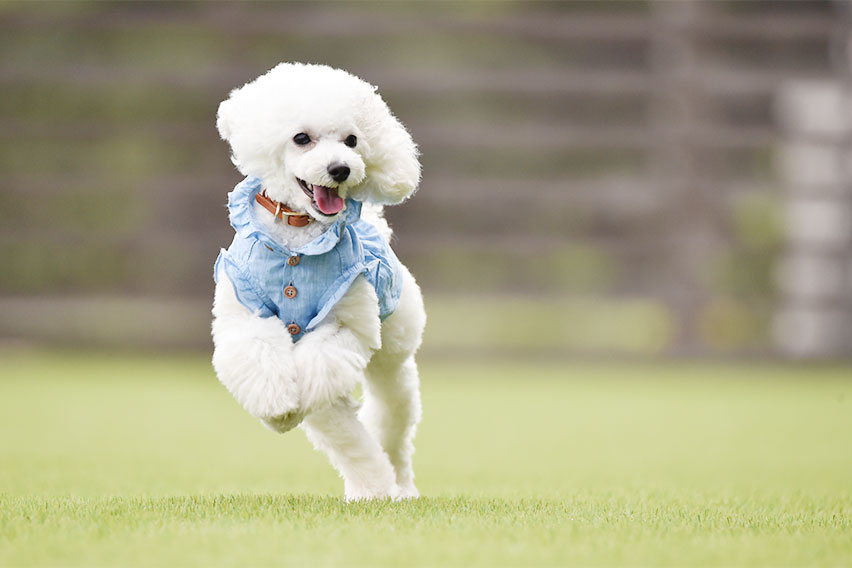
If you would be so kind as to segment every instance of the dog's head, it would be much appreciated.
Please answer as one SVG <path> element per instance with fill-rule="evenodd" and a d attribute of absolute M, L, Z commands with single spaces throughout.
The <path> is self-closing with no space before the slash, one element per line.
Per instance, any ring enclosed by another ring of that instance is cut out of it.
<path fill-rule="evenodd" d="M 417 147 L 406 129 L 393 115 L 374 87 L 347 72 L 326 66 L 283 63 L 251 82 L 231 92 L 229 98 L 221 103 L 218 110 L 217 127 L 222 138 L 230 144 L 233 162 L 244 175 L 260 178 L 272 198 L 324 221 L 333 219 L 341 210 L 346 199 L 383 204 L 399 204 L 416 190 L 420 177 Z"/>

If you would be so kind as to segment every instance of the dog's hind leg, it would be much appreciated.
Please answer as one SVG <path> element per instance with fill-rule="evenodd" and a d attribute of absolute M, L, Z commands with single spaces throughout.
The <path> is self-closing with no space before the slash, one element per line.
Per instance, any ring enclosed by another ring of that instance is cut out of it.
<path fill-rule="evenodd" d="M 364 401 L 359 417 L 387 454 L 395 469 L 396 479 L 400 489 L 400 497 L 409 498 L 418 496 L 412 467 L 413 441 L 421 415 L 421 406 L 418 371 L 414 358 L 425 323 L 425 314 L 419 289 L 410 274 L 406 271 L 402 298 L 396 311 L 382 325 L 382 349 L 375 353 L 367 368 L 364 389 Z"/>
<path fill-rule="evenodd" d="M 388 460 L 388 457 L 358 419 L 356 402 L 347 397 L 331 405 L 317 410 L 307 416 L 301 426 L 315 447 L 327 454 L 332 464 L 340 473 L 344 481 L 345 497 L 347 501 L 376 498 L 398 497 L 398 490 L 393 467 Z"/>
<path fill-rule="evenodd" d="M 414 483 L 412 460 L 414 449 L 413 441 L 421 415 L 418 371 L 412 355 L 401 362 L 397 360 L 373 360 L 368 368 L 368 378 L 364 390 L 364 402 L 359 416 L 369 432 L 381 445 L 392 463 L 400 490 L 400 497 L 406 498 L 417 497 L 419 494 Z"/>

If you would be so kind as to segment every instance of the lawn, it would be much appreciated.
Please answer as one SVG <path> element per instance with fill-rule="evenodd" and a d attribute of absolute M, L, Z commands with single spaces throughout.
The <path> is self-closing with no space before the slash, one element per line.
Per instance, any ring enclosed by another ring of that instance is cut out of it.
<path fill-rule="evenodd" d="M 425 361 L 422 366 L 424 412 L 415 464 L 422 498 L 413 502 L 343 503 L 341 481 L 298 431 L 282 436 L 269 432 L 245 414 L 216 381 L 205 357 L 190 355 L 143 356 L 0 350 L 0 566 L 301 565 L 426 566 L 471 565 L 852 565 L 852 367 L 737 364 L 568 363 L 549 361 Z"/>

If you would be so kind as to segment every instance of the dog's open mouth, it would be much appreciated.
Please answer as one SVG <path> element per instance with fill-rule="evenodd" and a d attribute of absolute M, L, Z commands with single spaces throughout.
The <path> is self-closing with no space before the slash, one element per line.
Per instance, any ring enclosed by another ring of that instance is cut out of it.
<path fill-rule="evenodd" d="M 329 187 L 313 184 L 309 184 L 305 181 L 297 177 L 296 178 L 304 192 L 312 199 L 312 203 L 316 210 L 325 215 L 334 215 L 340 212 L 344 206 L 344 200 L 339 196 L 337 188 Z"/>

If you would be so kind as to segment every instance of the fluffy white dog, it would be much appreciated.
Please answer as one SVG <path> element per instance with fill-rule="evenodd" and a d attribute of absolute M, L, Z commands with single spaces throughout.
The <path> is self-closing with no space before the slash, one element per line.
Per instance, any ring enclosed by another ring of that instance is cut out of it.
<path fill-rule="evenodd" d="M 412 469 L 413 439 L 421 413 L 418 373 L 414 358 L 426 320 L 420 290 L 411 274 L 395 257 L 388 244 L 391 232 L 382 215 L 382 206 L 401 203 L 416 190 L 420 177 L 419 153 L 411 137 L 372 86 L 347 72 L 320 65 L 282 64 L 233 92 L 218 108 L 217 128 L 230 145 L 234 164 L 247 178 L 229 194 L 230 219 L 236 234 L 230 248 L 221 252 L 215 268 L 216 284 L 213 312 L 214 367 L 221 382 L 248 412 L 276 431 L 285 432 L 299 424 L 317 449 L 324 451 L 343 478 L 346 499 L 418 497 Z M 353 399 L 353 388 L 363 384 L 363 404 Z"/>

